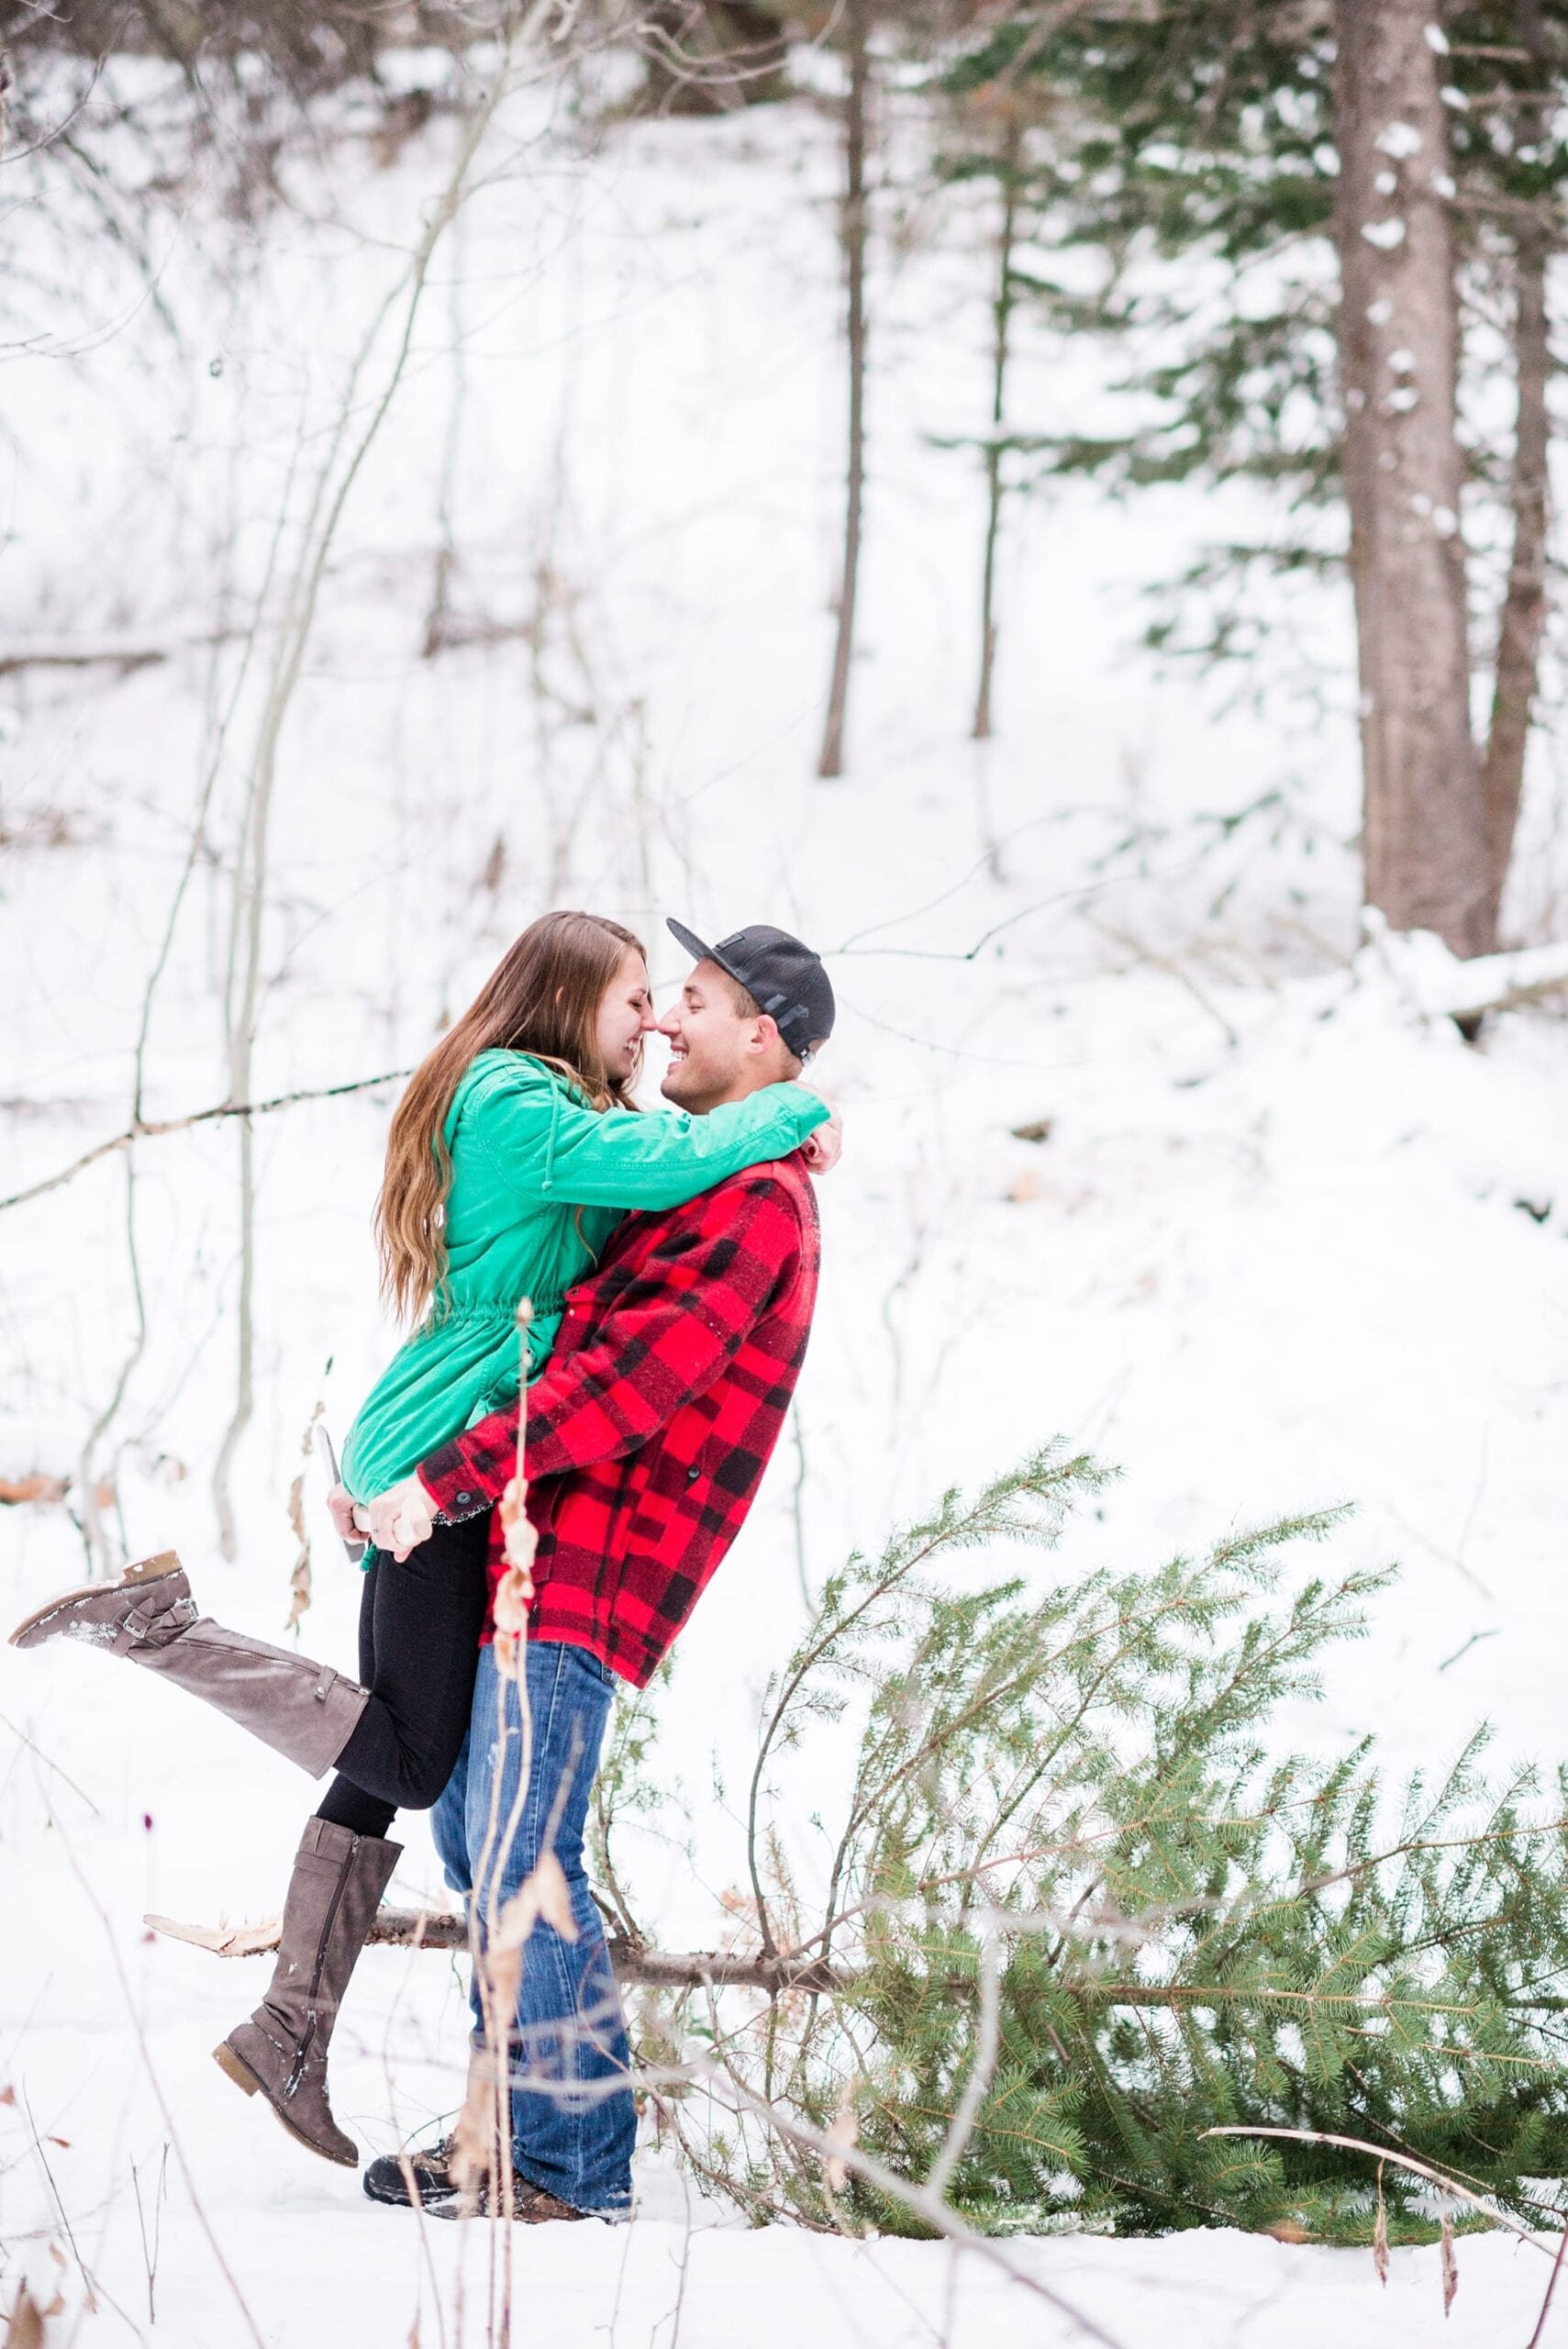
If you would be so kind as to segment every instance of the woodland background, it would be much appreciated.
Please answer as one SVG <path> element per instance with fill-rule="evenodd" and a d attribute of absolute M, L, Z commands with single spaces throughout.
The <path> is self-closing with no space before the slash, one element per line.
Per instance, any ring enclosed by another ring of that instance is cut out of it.
<path fill-rule="evenodd" d="M 804 1948 L 849 1881 L 861 1999 L 638 1994 L 651 2097 L 635 2226 L 526 2243 L 509 2322 L 519 2339 L 770 2343 L 1069 2337 L 1428 2340 L 1467 2204 L 1373 2165 L 1199 2142 L 1194 2121 L 1286 2116 L 1426 2152 L 1537 2236 L 1460 2240 L 1454 2341 L 1530 2339 L 1562 2219 L 1557 2041 L 1565 1396 L 1562 671 L 1555 507 L 1566 9 L 1297 6 L 584 6 L 521 10 L 7 9 L 0 818 L 6 1000 L 1 1577 L 14 1604 L 173 1542 L 232 1619 L 346 1655 L 358 1591 L 329 1542 L 306 1432 L 318 1407 L 339 1435 L 385 1353 L 367 1219 L 395 1084 L 528 918 L 574 901 L 630 920 L 673 982 L 662 922 L 784 921 L 828 954 L 842 1017 L 821 1072 L 845 1109 L 846 1160 L 822 1188 L 827 1277 L 808 1373 L 761 1505 L 607 1781 L 614 1900 L 665 1950 Z M 142 1938 L 144 1909 L 207 1920 L 264 1912 L 303 1807 L 288 1772 L 79 1655 L 0 1664 L 7 1939 L 0 2010 L 0 2302 L 45 2310 L 46 2339 L 503 2338 L 483 2228 L 401 2233 L 223 2094 L 206 2050 L 251 1996 L 252 1969 Z M 441 1956 L 370 1954 L 341 2032 L 349 2123 L 376 2151 L 439 2121 L 460 2092 L 462 1982 Z M 757 1752 L 798 1655 L 952 1483 L 972 1494 L 1054 1439 L 1057 1462 L 994 1497 L 978 1553 L 940 1558 Z M 1150 1623 L 1106 1717 L 1058 1694 L 1039 1643 L 1098 1601 Z M 976 1873 L 1042 1716 L 1074 1740 L 1029 1802 L 1056 1858 Z M 424 1828 L 410 1820 L 398 1897 L 439 1896 Z M 1308 1552 L 1241 1536 L 1346 1503 Z M 1036 1557 L 999 1520 L 1033 1495 L 1054 1547 Z M 1331 1859 L 1357 1891 L 1295 1897 Z"/>

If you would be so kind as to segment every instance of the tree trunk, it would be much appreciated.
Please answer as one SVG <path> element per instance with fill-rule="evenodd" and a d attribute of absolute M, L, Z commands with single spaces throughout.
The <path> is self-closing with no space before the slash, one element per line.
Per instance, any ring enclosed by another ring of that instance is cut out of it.
<path fill-rule="evenodd" d="M 988 740 L 992 732 L 991 701 L 996 641 L 995 609 L 995 571 L 1002 502 L 1000 439 L 1005 411 L 1010 323 L 1014 301 L 1012 262 L 1017 226 L 1020 132 L 1017 119 L 1008 119 L 1000 159 L 1002 206 L 998 248 L 998 269 L 994 314 L 992 433 L 986 458 L 987 517 L 983 566 L 980 670 L 972 734 L 973 740 Z"/>
<path fill-rule="evenodd" d="M 1513 334 L 1518 400 L 1515 446 L 1510 490 L 1513 538 L 1508 584 L 1500 618 L 1492 710 L 1483 774 L 1487 883 L 1486 920 L 1494 942 L 1518 818 L 1546 607 L 1549 422 L 1546 390 L 1551 372 L 1546 297 L 1548 239 L 1539 223 L 1521 227 L 1516 248 L 1516 311 Z"/>
<path fill-rule="evenodd" d="M 1351 566 L 1358 637 L 1363 772 L 1365 894 L 1396 930 L 1431 929 L 1462 956 L 1486 951 L 1492 943 L 1480 761 L 1472 737 L 1464 559 L 1459 523 L 1462 461 L 1455 436 L 1457 333 L 1450 139 L 1440 88 L 1440 61 L 1427 39 L 1431 0 L 1336 0 L 1335 114 L 1339 163 L 1334 220 L 1340 271 L 1340 356 L 1345 410 L 1345 483 L 1351 519 Z"/>
<path fill-rule="evenodd" d="M 1512 340 L 1517 394 L 1516 430 L 1510 485 L 1513 533 L 1508 584 L 1500 618 L 1492 709 L 1483 773 L 1489 920 L 1495 937 L 1512 853 L 1546 611 L 1550 424 L 1546 393 L 1551 371 L 1547 304 L 1547 269 L 1551 242 L 1548 221 L 1534 211 L 1521 215 L 1515 239 L 1515 297 Z M 1547 109 L 1555 106 L 1551 61 L 1540 0 L 1519 0 L 1520 37 L 1541 71 L 1540 111 L 1530 132 L 1545 131 Z"/>
<path fill-rule="evenodd" d="M 862 530 L 864 461 L 866 194 L 867 108 L 870 71 L 868 39 L 869 0 L 845 0 L 851 74 L 846 119 L 846 187 L 841 232 L 846 259 L 848 304 L 849 438 L 843 562 L 828 706 L 817 772 L 822 779 L 837 778 L 843 773 L 843 743 L 855 616 Z"/>

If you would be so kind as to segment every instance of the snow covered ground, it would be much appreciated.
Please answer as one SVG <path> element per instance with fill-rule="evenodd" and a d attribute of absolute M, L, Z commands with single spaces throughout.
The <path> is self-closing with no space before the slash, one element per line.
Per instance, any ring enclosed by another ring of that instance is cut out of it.
<path fill-rule="evenodd" d="M 998 740 L 968 742 L 981 508 L 972 460 L 932 445 L 984 414 L 983 224 L 889 190 L 876 271 L 868 563 L 845 781 L 814 781 L 842 459 L 830 130 L 804 105 L 741 124 L 644 126 L 584 151 L 535 98 L 501 120 L 498 169 L 439 250 L 404 382 L 347 505 L 278 765 L 253 1098 L 406 1068 L 525 920 L 550 903 L 584 902 L 644 929 L 661 982 L 681 969 L 661 921 L 783 920 L 828 952 L 842 1020 L 822 1075 L 842 1100 L 850 1144 L 823 1197 L 825 1293 L 795 1421 L 745 1535 L 690 1627 L 665 1703 L 660 1769 L 686 1791 L 695 1862 L 644 1837 L 632 1869 L 647 1918 L 669 1944 L 712 1943 L 741 1851 L 732 1806 L 767 1673 L 799 1623 L 807 1582 L 904 1512 L 1059 1431 L 1127 1470 L 1062 1556 L 1144 1562 L 1256 1518 L 1349 1499 L 1338 1562 L 1402 1561 L 1403 1578 L 1291 1737 L 1375 1731 L 1396 1765 L 1440 1765 L 1485 1717 L 1507 1758 L 1568 1752 L 1560 1660 L 1568 1645 L 1568 1029 L 1545 1012 L 1504 1018 L 1473 1052 L 1356 935 L 1353 747 L 1343 717 L 1264 722 L 1130 654 L 1138 585 L 1181 562 L 1215 518 L 1191 501 L 1123 512 L 1073 492 L 1014 511 L 1005 568 Z M 209 777 L 208 822 L 147 1021 L 145 1116 L 173 1119 L 222 1100 L 228 881 L 265 674 L 236 640 L 272 561 L 275 613 L 354 354 L 451 150 L 439 127 L 375 170 L 351 146 L 250 245 L 196 204 L 168 231 L 159 287 L 178 337 L 101 262 L 54 296 L 40 344 L 8 368 L 7 609 L 20 636 L 149 641 L 172 656 L 130 674 L 37 670 L 2 680 L 6 1193 L 50 1174 L 127 1125 L 146 994 Z M 51 2343 L 482 2339 L 485 2232 L 406 2226 L 233 2097 L 207 2050 L 254 1998 L 261 1971 L 143 1937 L 145 1909 L 206 1919 L 272 1909 L 307 1800 L 284 1765 L 91 1654 L 0 1655 L 0 2306 L 22 2278 L 65 2307 Z M 93 1458 L 131 1554 L 177 1542 L 215 1610 L 277 1637 L 295 1554 L 284 1502 L 316 1400 L 339 1432 L 390 1342 L 376 1308 L 368 1220 L 392 1087 L 288 1108 L 257 1123 L 256 1416 L 235 1461 L 239 1557 L 219 1560 L 208 1479 L 234 1397 L 239 1241 L 234 1130 L 216 1123 L 141 1142 L 132 1163 L 143 1338 L 128 1250 L 125 1154 L 0 1218 L 0 1476 L 70 1473 L 125 1376 Z M 632 2227 L 536 2230 L 517 2247 L 518 2339 L 647 2348 L 1073 2339 L 1069 2318 L 966 2252 L 736 2230 L 650 2148 Z M 1385 2293 L 1366 2256 L 1205 2232 L 1161 2243 L 1012 2243 L 1006 2256 L 1127 2344 L 1426 2343 L 1441 2326 L 1436 2252 L 1398 2253 Z M 462 2065 L 462 1990 L 445 1959 L 370 1953 L 339 2032 L 342 2118 L 375 2151 L 450 2111 Z M 1548 2264 L 1498 2236 L 1462 2243 L 1453 2343 L 1524 2343 Z M 0 1612 L 79 1577 L 81 1541 L 62 1508 L 0 1517 Z M 1530 935 L 1563 934 L 1551 755 L 1538 773 L 1518 918 Z M 1025 342 L 1013 399 L 1020 422 L 1084 412 L 1095 361 Z M 313 1480 L 311 1651 L 350 1655 L 356 1579 L 335 1562 Z M 485 641 L 420 659 L 445 534 L 450 614 Z M 408 1820 L 400 1890 L 439 1888 L 423 1823 Z M 832 1794 L 829 1764 L 801 1756 L 799 1819 Z M 384 337 L 352 395 L 361 423 L 385 376 Z M 1313 640 L 1343 662 L 1343 615 L 1326 602 Z M 35 214 L 18 230 L 41 264 L 54 231 Z"/>

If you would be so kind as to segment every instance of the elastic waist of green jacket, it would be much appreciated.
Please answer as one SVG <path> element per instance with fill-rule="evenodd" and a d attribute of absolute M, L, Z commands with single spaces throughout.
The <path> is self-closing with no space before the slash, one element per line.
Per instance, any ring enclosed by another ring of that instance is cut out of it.
<path fill-rule="evenodd" d="M 510 1322 L 516 1316 L 517 1299 L 506 1300 L 457 1300 L 450 1304 L 417 1334 L 425 1336 L 464 1320 L 494 1320 L 499 1323 Z M 564 1307 L 564 1295 L 531 1297 L 533 1319 L 538 1319 L 561 1312 Z"/>

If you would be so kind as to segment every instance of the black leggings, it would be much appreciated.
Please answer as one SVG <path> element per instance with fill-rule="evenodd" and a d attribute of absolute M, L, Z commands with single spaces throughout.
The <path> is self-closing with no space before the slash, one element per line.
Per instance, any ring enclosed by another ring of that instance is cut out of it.
<path fill-rule="evenodd" d="M 337 1762 L 337 1775 L 316 1815 L 358 1834 L 384 1839 L 399 1808 L 428 1809 L 438 1800 L 456 1763 L 469 1723 L 480 1638 L 487 1609 L 488 1512 L 452 1526 L 440 1525 L 400 1564 L 388 1553 L 375 1553 L 365 1575 L 359 1630 L 360 1677 L 372 1695 Z"/>

